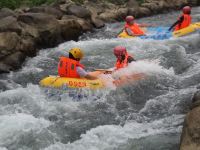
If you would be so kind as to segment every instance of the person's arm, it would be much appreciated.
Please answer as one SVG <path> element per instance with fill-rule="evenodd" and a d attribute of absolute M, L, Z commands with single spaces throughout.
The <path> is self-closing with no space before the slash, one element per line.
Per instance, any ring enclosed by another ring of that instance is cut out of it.
<path fill-rule="evenodd" d="M 125 28 L 126 33 L 130 36 L 134 36 L 133 31 L 132 33 L 131 29 L 127 28 Z"/>
<path fill-rule="evenodd" d="M 127 28 L 125 28 L 126 33 L 130 36 L 141 36 L 141 34 L 136 34 L 131 31 L 131 29 Z"/>
<path fill-rule="evenodd" d="M 167 30 L 170 31 L 178 24 L 181 24 L 183 22 L 184 18 L 182 15 L 172 26 Z"/>
<path fill-rule="evenodd" d="M 76 69 L 78 74 L 79 74 L 80 77 L 92 80 L 94 80 L 98 78 L 94 76 L 92 75 L 91 75 L 82 68 L 81 67 L 77 67 Z"/>

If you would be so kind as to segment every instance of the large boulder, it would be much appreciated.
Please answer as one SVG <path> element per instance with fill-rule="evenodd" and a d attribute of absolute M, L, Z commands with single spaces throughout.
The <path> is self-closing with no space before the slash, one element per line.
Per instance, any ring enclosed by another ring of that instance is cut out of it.
<path fill-rule="evenodd" d="M 20 37 L 16 34 L 18 33 L 12 32 L 4 32 L 0 33 L 0 59 L 2 59 L 11 54 L 15 51 L 16 48 L 18 43 L 19 43 L 20 39 Z"/>
<path fill-rule="evenodd" d="M 102 12 L 99 16 L 101 20 L 102 19 L 104 21 L 108 22 L 112 22 L 124 20 L 124 19 L 128 14 L 129 9 L 127 8 L 120 8 L 118 9 L 107 11 L 103 13 Z"/>
<path fill-rule="evenodd" d="M 87 20 L 80 18 L 77 17 L 72 15 L 67 15 L 63 16 L 62 20 L 65 20 L 72 19 L 77 21 L 81 27 L 82 32 L 92 31 L 91 30 L 93 29 L 93 25 L 91 24 L 90 20 Z"/>
<path fill-rule="evenodd" d="M 78 38 L 82 33 L 82 28 L 80 24 L 78 23 L 77 19 L 70 19 L 72 18 L 67 19 L 67 17 L 63 20 L 61 20 L 59 21 L 61 28 L 62 33 L 61 34 L 64 40 L 78 40 Z"/>
<path fill-rule="evenodd" d="M 20 43 L 17 48 L 17 49 L 23 53 L 27 56 L 31 57 L 36 56 L 37 50 L 35 45 L 36 41 L 37 40 L 30 37 L 26 37 L 25 39 L 21 39 Z"/>
<path fill-rule="evenodd" d="M 86 19 L 91 18 L 91 12 L 87 9 L 82 6 L 75 5 L 71 5 L 68 9 L 68 14 L 70 15 L 74 15 L 80 18 L 82 18 Z"/>
<path fill-rule="evenodd" d="M 145 16 L 149 16 L 153 14 L 151 10 L 147 8 L 143 7 L 139 7 L 138 14 L 137 18 L 138 17 Z"/>
<path fill-rule="evenodd" d="M 138 1 L 134 0 L 128 0 L 127 4 L 125 5 L 130 8 L 135 8 L 139 7 Z"/>
<path fill-rule="evenodd" d="M 58 44 L 62 41 L 61 36 L 60 24 L 59 24 L 58 20 L 53 17 L 53 16 L 45 14 L 46 13 L 26 13 L 22 15 L 19 15 L 18 20 L 31 26 L 32 26 L 38 30 L 39 34 L 39 38 L 40 38 L 38 42 L 38 46 L 42 48 L 52 47 L 57 45 Z"/>
<path fill-rule="evenodd" d="M 94 25 L 95 28 L 101 28 L 105 26 L 105 25 L 104 21 L 103 21 L 97 17 L 93 16 L 92 16 L 91 20 L 93 25 Z"/>
<path fill-rule="evenodd" d="M 2 62 L 0 62 L 0 73 L 9 73 L 11 69 L 11 67 L 10 66 L 5 64 Z"/>
<path fill-rule="evenodd" d="M 144 3 L 140 5 L 143 7 L 145 7 L 149 9 L 154 13 L 157 13 L 161 11 L 163 9 L 157 4 L 159 3 L 153 2 L 149 3 Z"/>
<path fill-rule="evenodd" d="M 35 27 L 22 22 L 19 22 L 20 26 L 22 27 L 22 31 L 21 36 L 22 38 L 27 37 L 31 37 L 35 39 L 39 39 L 39 35 L 40 37 L 38 29 Z"/>
<path fill-rule="evenodd" d="M 192 109 L 187 115 L 184 122 L 184 125 L 181 137 L 180 148 L 180 150 L 196 150 L 200 149 L 200 116 L 199 118 L 200 112 L 200 91 L 199 91 L 194 95 L 193 100 L 193 104 Z"/>
<path fill-rule="evenodd" d="M 5 18 L 3 17 L 14 16 L 15 15 L 13 11 L 7 8 L 2 8 L 0 11 L 0 19 Z"/>
<path fill-rule="evenodd" d="M 34 7 L 28 10 L 28 12 L 35 13 L 45 13 L 49 15 L 51 15 L 57 18 L 57 19 L 61 19 L 63 15 L 63 13 L 59 10 L 53 7 L 49 6 L 37 6 L 39 7 Z"/>
<path fill-rule="evenodd" d="M 7 16 L 9 17 L 6 17 L 2 19 L 0 19 L 0 32 L 15 32 L 19 34 L 21 34 L 22 29 L 18 23 L 16 18 L 12 16 Z"/>
<path fill-rule="evenodd" d="M 5 58 L 4 60 L 3 58 L 3 64 L 7 65 L 8 67 L 9 65 L 9 70 L 15 70 L 19 68 L 20 68 L 26 57 L 25 54 L 19 51 L 18 51 L 14 53 L 13 53 Z"/>

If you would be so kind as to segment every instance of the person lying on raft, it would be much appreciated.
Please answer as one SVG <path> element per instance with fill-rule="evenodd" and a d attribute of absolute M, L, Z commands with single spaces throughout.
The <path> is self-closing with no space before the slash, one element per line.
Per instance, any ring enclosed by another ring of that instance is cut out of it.
<path fill-rule="evenodd" d="M 137 61 L 130 55 L 129 55 L 125 47 L 121 46 L 117 46 L 113 49 L 113 53 L 117 59 L 115 65 L 115 67 L 110 69 L 96 69 L 97 71 L 101 71 L 106 74 L 107 72 L 107 74 L 111 74 L 112 72 L 125 67 L 129 65 L 127 64 L 132 62 L 133 61 Z"/>
<path fill-rule="evenodd" d="M 58 74 L 60 77 L 77 78 L 84 78 L 92 80 L 94 80 L 98 78 L 94 76 L 84 70 L 84 66 L 80 63 L 80 61 L 83 57 L 83 53 L 81 49 L 79 48 L 72 48 L 69 52 L 69 57 L 60 57 L 60 58 L 58 66 Z"/>
<path fill-rule="evenodd" d="M 125 68 L 129 65 L 128 64 L 134 61 L 136 61 L 127 51 L 125 47 L 121 46 L 117 46 L 113 49 L 113 53 L 117 59 L 115 65 L 115 67 L 111 69 L 106 70 L 102 69 L 97 69 L 97 71 L 100 71 L 105 74 L 111 74 L 116 72 L 114 71 L 117 71 L 123 68 Z M 114 79 L 113 84 L 117 85 L 115 86 L 120 86 L 125 85 L 131 82 L 132 81 L 134 81 L 139 80 L 144 78 L 144 74 L 142 73 L 138 73 L 136 74 L 130 75 L 126 75 L 124 74 L 123 76 L 119 77 L 116 78 L 118 79 Z"/>
<path fill-rule="evenodd" d="M 121 46 L 116 46 L 113 51 L 113 52 L 117 59 L 115 64 L 115 68 L 114 70 L 116 71 L 123 68 L 127 67 L 129 63 L 132 63 L 130 62 L 137 61 L 129 54 L 128 53 L 125 47 Z M 116 78 L 114 82 L 113 83 L 117 86 L 119 86 L 127 84 L 131 81 L 134 81 L 139 80 L 144 78 L 144 74 L 143 73 L 139 73 L 139 74 L 128 75 L 127 77 L 127 75 L 123 75 L 123 76 L 117 79 Z"/>
<path fill-rule="evenodd" d="M 132 16 L 127 16 L 125 20 L 126 22 L 125 26 L 124 24 L 124 29 L 126 33 L 130 36 L 140 36 L 145 35 L 145 33 L 140 27 L 154 26 L 152 25 L 142 24 L 138 24 L 135 22 L 135 18 Z"/>
<path fill-rule="evenodd" d="M 125 47 L 121 46 L 116 46 L 113 50 L 113 52 L 115 56 L 117 59 L 115 65 L 115 70 L 117 70 L 121 68 L 123 68 L 127 66 L 129 65 L 127 64 L 132 62 L 133 61 L 137 61 L 130 55 L 129 55 Z"/>
<path fill-rule="evenodd" d="M 174 30 L 172 31 L 177 31 L 184 28 L 189 26 L 191 23 L 192 17 L 191 19 L 190 13 L 191 15 L 191 8 L 190 6 L 186 6 L 184 7 L 183 7 L 182 11 L 183 13 L 178 19 L 169 29 L 169 31 Z"/>

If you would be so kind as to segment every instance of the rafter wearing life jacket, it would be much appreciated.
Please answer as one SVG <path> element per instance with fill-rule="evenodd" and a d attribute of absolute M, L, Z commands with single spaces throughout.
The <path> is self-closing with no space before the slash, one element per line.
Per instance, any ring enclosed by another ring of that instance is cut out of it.
<path fill-rule="evenodd" d="M 137 23 L 134 23 L 131 25 L 127 23 L 126 23 L 124 27 L 124 28 L 127 33 L 127 29 L 130 29 L 133 35 L 141 36 L 146 34 L 144 32 L 143 30 L 142 32 L 142 28 L 141 30 L 139 26 Z"/>
<path fill-rule="evenodd" d="M 77 69 L 75 68 L 79 67 L 84 68 L 84 66 L 77 61 L 66 57 L 60 57 L 60 60 L 58 66 L 58 75 L 61 77 L 76 78 L 80 78 L 79 74 L 77 73 Z"/>
<path fill-rule="evenodd" d="M 180 16 L 178 20 L 180 20 L 178 24 L 175 26 L 175 30 L 173 31 L 176 31 L 184 28 L 189 26 L 191 24 L 191 20 L 192 20 L 191 16 L 187 14 L 183 14 L 181 17 Z"/>
<path fill-rule="evenodd" d="M 173 31 L 177 31 L 179 30 L 187 27 L 191 24 L 192 18 L 190 15 L 191 13 L 191 8 L 190 6 L 187 6 L 183 7 L 182 11 L 183 13 L 178 19 L 169 29 L 170 32 L 173 28 Z"/>
<path fill-rule="evenodd" d="M 116 69 L 117 70 L 121 68 L 127 67 L 128 65 L 128 59 L 131 57 L 133 57 L 127 53 L 125 55 L 125 59 L 123 60 L 119 60 L 118 58 L 115 65 Z"/>

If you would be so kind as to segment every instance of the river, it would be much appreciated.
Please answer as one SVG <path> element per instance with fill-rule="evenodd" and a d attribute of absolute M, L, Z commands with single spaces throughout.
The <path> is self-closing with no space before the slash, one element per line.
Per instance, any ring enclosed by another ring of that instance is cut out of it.
<path fill-rule="evenodd" d="M 6 74 L 0 74 L 0 150 L 92 150 L 178 150 L 181 132 L 185 115 L 188 111 L 191 103 L 191 99 L 194 93 L 200 86 L 200 34 L 196 33 L 185 37 L 177 38 L 173 38 L 166 40 L 140 39 L 136 38 L 130 39 L 121 39 L 115 38 L 117 34 L 123 26 L 123 23 L 116 23 L 112 24 L 107 24 L 104 28 L 83 35 L 78 42 L 70 41 L 61 44 L 57 47 L 48 49 L 40 50 L 35 58 L 28 58 L 20 70 Z M 67 56 L 69 49 L 73 47 L 79 47 L 84 50 L 85 56 L 82 62 L 90 72 L 96 68 L 112 68 L 116 60 L 111 50 L 118 45 L 126 46 L 128 50 L 136 59 L 135 66 L 135 71 L 146 73 L 146 78 L 123 87 L 99 90 L 94 91 L 88 90 L 42 88 L 38 85 L 39 81 L 45 76 L 57 74 L 57 64 L 60 56 Z M 149 23 L 161 26 L 170 26 L 178 16 L 179 12 L 166 13 L 136 20 L 140 23 Z M 200 7 L 197 7 L 192 10 L 193 22 L 200 21 Z"/>

